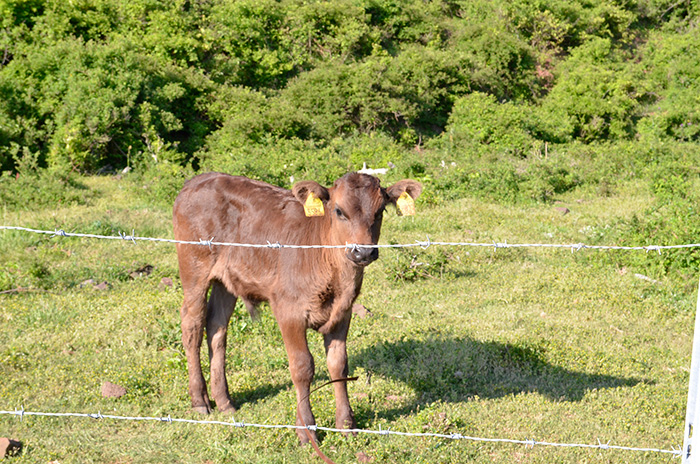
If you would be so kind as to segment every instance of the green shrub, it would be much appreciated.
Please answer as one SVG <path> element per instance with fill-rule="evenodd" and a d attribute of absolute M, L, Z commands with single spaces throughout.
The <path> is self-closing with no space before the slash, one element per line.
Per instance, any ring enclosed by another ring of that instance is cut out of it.
<path fill-rule="evenodd" d="M 0 105 L 0 116 L 19 122 L 10 127 L 11 132 L 0 139 L 5 145 L 20 144 L 45 154 L 48 164 L 67 165 L 74 169 L 92 171 L 106 165 L 125 166 L 130 152 L 146 150 L 159 138 L 186 153 L 191 153 L 201 145 L 204 134 L 208 129 L 198 110 L 198 96 L 206 90 L 207 82 L 195 73 L 183 71 L 136 52 L 131 44 L 117 42 L 107 45 L 71 39 L 59 42 L 48 49 L 43 47 L 29 49 L 25 56 L 16 58 L 0 73 L 0 93 L 11 96 Z"/>
<path fill-rule="evenodd" d="M 352 134 L 356 131 L 367 133 L 380 130 L 390 133 L 407 144 L 415 144 L 420 134 L 431 134 L 441 130 L 446 122 L 452 107 L 453 94 L 458 94 L 465 89 L 467 76 L 460 75 L 459 65 L 449 53 L 418 47 L 409 47 L 394 57 L 381 53 L 371 56 L 360 62 L 344 63 L 339 60 L 329 60 L 291 80 L 287 86 L 268 102 L 267 113 L 263 113 L 261 119 L 278 135 L 286 136 L 291 133 L 297 136 L 328 140 L 340 135 Z M 279 123 L 281 116 L 281 121 L 291 123 L 292 131 Z"/>
<path fill-rule="evenodd" d="M 80 182 L 75 174 L 57 169 L 38 169 L 38 154 L 33 154 L 25 148 L 21 156 L 16 157 L 16 172 L 4 171 L 0 176 L 0 204 L 9 210 L 27 211 L 42 208 L 54 208 L 64 205 L 88 203 L 93 196 Z"/>
<path fill-rule="evenodd" d="M 629 219 L 621 220 L 610 229 L 610 233 L 604 234 L 604 240 L 613 240 L 613 243 L 624 246 L 681 245 L 697 243 L 700 235 L 698 197 L 690 199 L 679 199 L 672 201 L 660 201 L 650 207 L 641 214 L 635 214 Z M 696 248 L 681 248 L 660 251 L 658 255 L 647 256 L 657 251 L 634 254 L 618 254 L 607 258 L 621 268 L 625 266 L 631 267 L 637 271 L 657 277 L 666 275 L 670 272 L 679 272 L 683 274 L 694 273 L 700 264 L 700 251 Z"/>
<path fill-rule="evenodd" d="M 646 106 L 644 114 L 637 126 L 641 138 L 652 140 L 661 139 L 700 142 L 700 50 L 700 31 L 692 27 L 688 32 L 682 34 L 654 33 L 644 48 L 642 61 L 639 65 L 640 71 L 649 81 Z"/>
<path fill-rule="evenodd" d="M 390 115 L 388 127 L 394 131 L 401 128 L 390 121 L 403 121 L 408 128 L 423 136 L 432 136 L 443 130 L 453 109 L 454 100 L 468 91 L 471 85 L 472 75 L 468 70 L 468 61 L 455 50 L 443 49 L 438 50 L 431 47 L 412 45 L 406 47 L 389 62 L 385 74 L 380 77 L 387 81 L 384 85 L 387 92 L 399 98 L 405 105 L 402 113 Z"/>
<path fill-rule="evenodd" d="M 285 22 L 287 33 L 284 40 L 289 43 L 291 54 L 297 61 L 297 66 L 301 69 L 308 69 L 315 61 L 339 58 L 344 61 L 355 59 L 360 60 L 371 53 L 374 45 L 382 39 L 381 31 L 369 24 L 365 3 L 352 0 L 339 0 L 332 2 L 289 2 Z"/>
<path fill-rule="evenodd" d="M 561 125 L 570 131 L 567 135 L 584 142 L 626 139 L 634 134 L 634 119 L 638 106 L 637 98 L 640 93 L 634 80 L 625 67 L 621 58 L 609 39 L 593 39 L 572 51 L 572 55 L 556 69 L 557 79 L 556 84 L 542 102 L 542 113 L 557 116 L 562 119 Z"/>
<path fill-rule="evenodd" d="M 286 5 L 270 0 L 263 1 L 247 0 L 239 2 L 217 2 L 212 7 L 210 21 L 205 30 L 209 36 L 208 43 L 209 47 L 207 65 L 212 69 L 214 79 L 219 82 L 229 82 L 235 84 L 244 84 L 254 88 L 270 86 L 278 87 L 283 85 L 293 71 L 295 64 L 288 47 L 283 45 L 281 35 L 285 29 L 284 20 Z"/>
<path fill-rule="evenodd" d="M 246 176 L 288 188 L 296 181 L 312 179 L 325 185 L 331 185 L 338 178 L 348 172 L 360 169 L 364 163 L 373 168 L 389 168 L 390 163 L 398 166 L 394 173 L 390 171 L 389 177 L 399 175 L 405 154 L 404 150 L 389 137 L 381 134 L 358 134 L 352 137 L 334 139 L 326 143 L 322 143 L 297 139 L 284 139 L 268 138 L 258 143 L 242 142 L 236 137 L 226 138 L 221 134 L 208 149 L 200 154 L 201 165 L 204 170 L 211 170 Z"/>
<path fill-rule="evenodd" d="M 296 104 L 303 115 L 312 137 L 320 139 L 330 139 L 337 135 L 349 134 L 355 131 L 368 132 L 403 125 L 407 119 L 415 118 L 415 109 L 388 88 L 391 84 L 386 82 L 384 76 L 391 58 L 379 56 L 361 63 L 347 65 L 331 61 L 297 77 L 281 92 L 280 97 L 287 100 L 290 104 Z"/>
<path fill-rule="evenodd" d="M 496 151 L 522 156 L 531 148 L 534 140 L 532 133 L 530 112 L 528 107 L 510 102 L 498 103 L 493 95 L 475 92 L 457 100 L 451 113 L 445 134 L 441 137 L 452 147 L 475 147 L 477 156 L 487 145 L 492 153 Z"/>
<path fill-rule="evenodd" d="M 288 101 L 278 98 L 269 98 L 261 92 L 245 87 L 221 86 L 218 91 L 209 96 L 210 101 L 207 108 L 208 116 L 219 125 L 218 129 L 210 133 L 207 139 L 208 150 L 227 150 L 226 145 L 234 140 L 237 144 L 250 143 L 260 143 L 267 137 L 271 135 L 287 138 L 304 137 L 309 134 L 308 123 L 297 107 L 290 105 Z"/>
<path fill-rule="evenodd" d="M 182 166 L 178 162 L 173 162 L 168 158 L 177 158 L 179 153 L 165 149 L 158 160 L 145 158 L 137 162 L 135 172 L 128 178 L 136 187 L 136 191 L 147 203 L 171 207 L 177 195 L 187 180 L 196 174 L 190 165 Z"/>
<path fill-rule="evenodd" d="M 522 176 L 522 179 L 520 187 L 521 195 L 524 199 L 533 200 L 544 203 L 553 201 L 558 194 L 564 193 L 580 185 L 582 181 L 577 173 L 561 163 L 544 160 L 540 160 L 529 164 Z"/>
<path fill-rule="evenodd" d="M 559 0 L 537 1 L 518 0 L 502 2 L 513 24 L 540 49 L 548 49 L 558 53 L 579 46 L 591 38 L 611 38 L 615 40 L 623 40 L 629 37 L 633 24 L 645 17 L 636 9 L 640 5 L 632 4 L 623 4 L 603 1 Z"/>
<path fill-rule="evenodd" d="M 536 64 L 534 49 L 510 25 L 508 19 L 503 13 L 504 6 L 497 2 L 478 1 L 464 3 L 460 15 L 463 20 L 453 22 L 454 28 L 450 42 L 449 51 L 461 66 L 462 72 L 471 74 L 471 89 L 492 94 L 499 99 L 530 100 L 540 92 L 538 80 L 535 72 Z"/>

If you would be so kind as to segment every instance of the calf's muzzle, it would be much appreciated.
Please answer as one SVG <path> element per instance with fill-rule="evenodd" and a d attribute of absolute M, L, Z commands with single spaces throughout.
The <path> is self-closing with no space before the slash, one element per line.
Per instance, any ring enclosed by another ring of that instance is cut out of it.
<path fill-rule="evenodd" d="M 361 246 L 355 246 L 357 247 L 350 248 L 347 252 L 347 257 L 355 264 L 361 266 L 366 266 L 378 259 L 379 255 L 379 251 L 377 248 L 373 248 Z"/>

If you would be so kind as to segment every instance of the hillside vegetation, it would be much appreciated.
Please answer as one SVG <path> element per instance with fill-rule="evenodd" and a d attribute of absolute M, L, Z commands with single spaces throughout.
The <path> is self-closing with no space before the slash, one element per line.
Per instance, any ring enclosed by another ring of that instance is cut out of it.
<path fill-rule="evenodd" d="M 345 0 L 330 2 L 252 0 L 232 1 L 3 0 L 0 4 L 0 171 L 0 201 L 9 209 L 84 200 L 76 173 L 110 172 L 131 166 L 134 181 L 150 186 L 149 198 L 169 205 L 185 179 L 200 170 L 216 170 L 245 175 L 288 187 L 296 180 L 311 178 L 327 184 L 364 163 L 377 168 L 391 167 L 388 180 L 410 176 L 427 185 L 422 202 L 435 205 L 469 196 L 505 204 L 548 202 L 573 189 L 610 197 L 626 182 L 639 181 L 654 194 L 648 209 L 597 237 L 609 243 L 645 245 L 696 242 L 700 226 L 697 216 L 700 148 L 700 7 L 697 2 L 668 0 L 435 1 Z M 697 263 L 697 254 L 684 252 L 682 261 L 674 257 L 652 271 L 660 272 Z"/>

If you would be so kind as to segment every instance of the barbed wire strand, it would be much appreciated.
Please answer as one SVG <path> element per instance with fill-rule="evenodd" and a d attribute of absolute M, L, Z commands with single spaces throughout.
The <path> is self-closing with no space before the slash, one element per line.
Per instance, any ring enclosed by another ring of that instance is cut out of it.
<path fill-rule="evenodd" d="M 116 236 L 80 233 L 69 233 L 62 229 L 48 230 L 40 230 L 16 226 L 0 226 L 0 230 L 12 230 L 62 237 L 72 237 L 129 241 L 133 243 L 144 241 L 205 246 L 227 246 L 253 248 L 286 249 L 346 249 L 369 248 L 402 248 L 419 247 L 426 249 L 432 246 L 456 246 L 492 248 L 496 250 L 502 248 L 550 248 L 569 249 L 573 252 L 585 249 L 596 250 L 624 250 L 655 251 L 660 254 L 662 250 L 696 248 L 700 248 L 700 243 L 673 245 L 624 246 L 604 245 L 588 245 L 583 243 L 565 244 L 534 244 L 498 242 L 486 243 L 464 242 L 432 241 L 428 236 L 426 241 L 417 240 L 413 243 L 397 244 L 379 244 L 375 245 L 359 244 L 331 245 L 296 245 L 267 242 L 258 244 L 229 242 L 216 242 L 213 237 L 207 240 L 187 241 L 171 239 L 136 236 L 132 230 L 131 236 L 121 232 Z"/>
<path fill-rule="evenodd" d="M 371 430 L 355 428 L 351 429 L 341 429 L 314 425 L 304 426 L 281 424 L 258 424 L 241 421 L 227 422 L 229 421 L 201 420 L 174 418 L 169 415 L 165 417 L 153 417 L 123 416 L 98 413 L 94 414 L 86 413 L 57 413 L 28 411 L 23 408 L 12 411 L 0 411 L 0 415 L 12 415 L 17 416 L 22 420 L 28 416 L 59 417 L 64 418 L 68 417 L 133 421 L 149 421 L 173 423 L 183 423 L 201 425 L 218 425 L 239 428 L 254 428 L 274 430 L 289 429 L 287 430 L 306 429 L 313 431 L 323 431 L 331 433 L 351 433 L 387 436 L 398 436 L 416 438 L 432 438 L 470 441 L 492 443 L 502 443 L 522 445 L 531 447 L 540 446 L 567 448 L 583 448 L 605 450 L 616 450 L 640 452 L 649 452 L 667 454 L 678 456 L 682 454 L 680 449 L 667 450 L 655 448 L 644 448 L 613 445 L 609 443 L 603 443 L 598 440 L 598 444 L 570 444 L 541 441 L 530 439 L 524 440 L 497 438 L 487 438 L 464 435 L 459 433 L 446 434 L 436 433 L 402 432 L 389 429 Z"/>

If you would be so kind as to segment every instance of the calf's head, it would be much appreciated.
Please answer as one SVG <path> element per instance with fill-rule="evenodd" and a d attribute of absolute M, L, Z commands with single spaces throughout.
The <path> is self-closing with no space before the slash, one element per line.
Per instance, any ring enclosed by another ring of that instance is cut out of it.
<path fill-rule="evenodd" d="M 419 196 L 422 190 L 421 184 L 412 180 L 402 180 L 387 188 L 381 187 L 378 178 L 366 174 L 350 173 L 339 179 L 328 189 L 313 181 L 303 181 L 294 185 L 292 190 L 294 195 L 302 204 L 306 203 L 310 195 L 323 203 L 323 214 L 328 226 L 328 236 L 331 244 L 338 245 L 352 244 L 361 245 L 374 245 L 378 244 L 384 209 L 388 203 L 396 205 L 400 197 L 405 194 L 413 200 Z M 355 247 L 346 251 L 346 257 L 358 266 L 366 266 L 378 258 L 378 248 Z"/>

